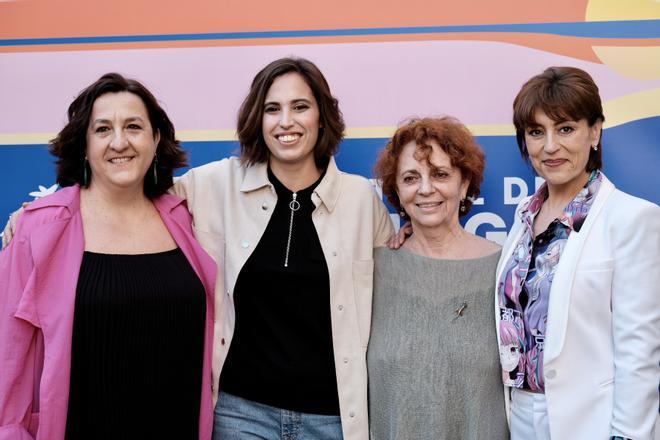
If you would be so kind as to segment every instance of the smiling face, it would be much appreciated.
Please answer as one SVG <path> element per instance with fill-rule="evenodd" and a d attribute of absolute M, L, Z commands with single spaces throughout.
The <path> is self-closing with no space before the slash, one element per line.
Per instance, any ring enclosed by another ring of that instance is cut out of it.
<path fill-rule="evenodd" d="M 315 168 L 314 149 L 318 138 L 320 113 L 317 102 L 311 89 L 300 74 L 292 72 L 276 77 L 266 94 L 262 123 L 262 134 L 270 153 L 269 162 L 274 171 L 291 165 Z"/>
<path fill-rule="evenodd" d="M 591 148 L 599 142 L 602 124 L 600 120 L 590 127 L 586 119 L 577 121 L 555 121 L 550 118 L 541 110 L 537 110 L 534 117 L 536 124 L 525 128 L 525 140 L 531 163 L 538 175 L 545 179 L 550 189 L 565 190 L 576 193 L 587 182 L 589 174 L 586 170 Z"/>
<path fill-rule="evenodd" d="M 142 191 L 146 174 L 152 163 L 160 137 L 158 133 L 154 135 L 147 110 L 141 98 L 129 92 L 105 93 L 94 101 L 86 138 L 87 146 L 86 155 L 92 170 L 90 188 L 99 187 L 105 190 L 113 191 L 130 189 Z"/>
<path fill-rule="evenodd" d="M 433 149 L 429 157 L 418 160 L 415 156 L 417 149 L 417 144 L 413 141 L 405 145 L 401 151 L 398 162 L 396 183 L 397 193 L 401 206 L 410 217 L 413 229 L 445 227 L 452 228 L 458 225 L 460 200 L 465 198 L 469 183 L 463 180 L 459 169 L 452 166 L 449 156 L 439 147 L 435 141 L 427 141 Z"/>

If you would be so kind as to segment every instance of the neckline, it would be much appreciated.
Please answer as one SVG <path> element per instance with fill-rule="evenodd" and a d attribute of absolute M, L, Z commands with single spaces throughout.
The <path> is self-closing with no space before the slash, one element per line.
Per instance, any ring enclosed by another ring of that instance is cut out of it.
<path fill-rule="evenodd" d="M 128 254 L 124 254 L 120 253 L 119 254 L 99 252 L 94 251 L 84 250 L 84 254 L 93 256 L 108 257 L 112 258 L 115 257 L 126 257 L 130 258 L 134 257 L 155 256 L 166 256 L 174 254 L 181 252 L 181 249 L 179 247 L 175 247 L 175 248 L 163 251 L 154 252 L 150 253 Z"/>
<path fill-rule="evenodd" d="M 468 262 L 472 262 L 476 261 L 489 259 L 495 257 L 496 255 L 499 259 L 502 249 L 490 254 L 478 257 L 470 258 L 460 259 L 438 258 L 416 253 L 402 247 L 397 250 L 389 250 L 395 252 L 402 252 L 411 256 L 423 259 L 439 262 L 457 263 Z"/>
<path fill-rule="evenodd" d="M 289 196 L 295 193 L 285 186 L 275 175 L 272 171 L 270 165 L 267 168 L 267 173 L 269 181 L 272 183 L 277 193 L 280 194 Z M 325 176 L 327 169 L 324 169 L 321 174 L 317 180 L 307 187 L 297 191 L 296 192 L 299 196 L 311 194 L 317 186 L 318 186 Z"/>

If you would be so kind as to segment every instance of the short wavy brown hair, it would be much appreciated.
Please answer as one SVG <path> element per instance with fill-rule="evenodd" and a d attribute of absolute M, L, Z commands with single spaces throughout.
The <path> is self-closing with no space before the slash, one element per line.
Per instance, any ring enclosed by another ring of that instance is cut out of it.
<path fill-rule="evenodd" d="M 524 84 L 514 100 L 513 105 L 513 121 L 516 131 L 516 139 L 522 157 L 529 163 L 529 155 L 525 140 L 525 130 L 536 125 L 535 114 L 537 110 L 541 110 L 551 119 L 556 122 L 567 120 L 578 121 L 585 118 L 591 128 L 598 121 L 604 122 L 603 110 L 598 88 L 590 75 L 583 70 L 573 67 L 549 67 L 542 73 L 533 77 Z M 596 149 L 591 148 L 586 168 L 588 172 L 602 168 L 602 148 L 600 138 Z"/>
<path fill-rule="evenodd" d="M 264 163 L 268 161 L 269 151 L 264 139 L 262 131 L 262 123 L 265 99 L 269 89 L 276 78 L 285 74 L 293 72 L 298 73 L 310 87 L 318 105 L 320 126 L 318 139 L 314 149 L 314 155 L 317 165 L 327 164 L 328 159 L 335 154 L 343 137 L 345 126 L 342 114 L 339 108 L 337 99 L 332 96 L 329 86 L 325 78 L 317 66 L 309 60 L 302 58 L 282 58 L 272 62 L 262 69 L 254 78 L 247 96 L 243 102 L 238 113 L 237 130 L 238 137 L 241 147 L 241 161 L 248 166 L 257 163 Z"/>
<path fill-rule="evenodd" d="M 145 105 L 154 134 L 160 133 L 160 140 L 157 146 L 157 184 L 153 179 L 152 172 L 147 172 L 144 183 L 144 193 L 147 197 L 152 198 L 162 195 L 173 185 L 173 170 L 187 165 L 187 155 L 176 138 L 173 124 L 152 93 L 138 81 L 126 78 L 119 73 L 107 73 L 82 91 L 68 107 L 68 122 L 55 139 L 50 141 L 49 152 L 56 157 L 57 182 L 61 187 L 71 186 L 75 184 L 84 185 L 84 168 L 88 167 L 87 171 L 91 176 L 91 171 L 86 163 L 86 136 L 94 103 L 100 96 L 109 93 L 129 92 L 139 97 Z"/>
<path fill-rule="evenodd" d="M 407 122 L 397 130 L 392 138 L 381 152 L 375 166 L 375 177 L 382 181 L 382 189 L 388 200 L 399 212 L 403 209 L 396 191 L 396 186 L 399 158 L 404 147 L 409 143 L 414 141 L 418 147 L 415 157 L 419 160 L 426 160 L 431 167 L 430 158 L 432 148 L 429 142 L 434 141 L 449 156 L 452 166 L 459 169 L 463 180 L 469 181 L 467 197 L 464 201 L 465 211 L 459 212 L 459 216 L 466 215 L 471 209 L 474 199 L 479 196 L 485 167 L 485 155 L 468 129 L 457 119 L 451 117 L 412 119 Z M 403 217 L 408 218 L 407 213 Z"/>

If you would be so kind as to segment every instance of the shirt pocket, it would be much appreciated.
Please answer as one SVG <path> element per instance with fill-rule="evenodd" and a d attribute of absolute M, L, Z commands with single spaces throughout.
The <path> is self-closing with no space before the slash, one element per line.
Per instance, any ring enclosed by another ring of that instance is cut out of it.
<path fill-rule="evenodd" d="M 374 264 L 373 260 L 355 260 L 352 265 L 353 283 L 359 336 L 362 347 L 367 347 L 370 334 L 372 304 L 373 282 L 373 274 Z"/>

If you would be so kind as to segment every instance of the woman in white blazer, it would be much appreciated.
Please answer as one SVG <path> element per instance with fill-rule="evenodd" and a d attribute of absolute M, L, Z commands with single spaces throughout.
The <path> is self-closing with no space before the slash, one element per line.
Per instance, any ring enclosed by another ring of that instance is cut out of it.
<path fill-rule="evenodd" d="M 601 131 L 604 118 L 597 86 L 585 71 L 568 67 L 551 67 L 528 81 L 519 92 L 513 104 L 518 146 L 523 157 L 546 182 L 535 194 L 520 203 L 498 266 L 496 293 L 496 318 L 504 383 L 511 389 L 509 415 L 512 439 L 636 439 L 653 439 L 658 413 L 658 388 L 660 374 L 660 207 L 617 190 L 601 170 Z"/>

